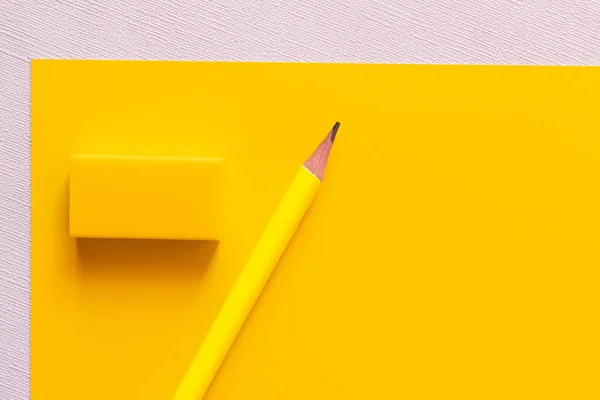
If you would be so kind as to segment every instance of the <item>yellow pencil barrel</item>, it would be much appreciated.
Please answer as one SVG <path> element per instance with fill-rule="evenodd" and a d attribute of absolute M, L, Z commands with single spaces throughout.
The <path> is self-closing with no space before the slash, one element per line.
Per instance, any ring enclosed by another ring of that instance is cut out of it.
<path fill-rule="evenodd" d="M 320 180 L 305 168 L 301 167 L 281 201 L 231 290 L 229 295 L 212 325 L 178 389 L 173 400 L 198 400 L 203 397 L 231 346 L 278 261 L 315 196 L 320 185 Z"/>

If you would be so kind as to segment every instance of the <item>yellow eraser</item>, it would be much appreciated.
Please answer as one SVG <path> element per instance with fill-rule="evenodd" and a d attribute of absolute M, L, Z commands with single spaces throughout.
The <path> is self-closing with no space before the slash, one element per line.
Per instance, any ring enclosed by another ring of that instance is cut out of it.
<path fill-rule="evenodd" d="M 166 239 L 207 240 L 219 240 L 219 214 L 222 158 L 203 158 L 95 155 L 72 155 L 70 175 L 70 235 L 76 237 Z"/>

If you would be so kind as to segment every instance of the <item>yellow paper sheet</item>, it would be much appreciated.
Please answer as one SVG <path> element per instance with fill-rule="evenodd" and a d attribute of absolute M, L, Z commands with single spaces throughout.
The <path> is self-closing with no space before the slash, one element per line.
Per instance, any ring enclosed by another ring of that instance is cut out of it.
<path fill-rule="evenodd" d="M 319 195 L 281 261 L 208 392 L 206 399 L 576 399 L 600 397 L 600 184 L 600 117 L 598 113 L 600 77 L 599 68 L 206 63 L 184 62 L 34 61 L 32 67 L 32 332 L 31 388 L 33 399 L 170 399 L 243 264 L 297 168 L 337 119 L 342 123 Z M 68 163 L 71 154 L 224 157 L 222 242 L 150 241 L 68 238 Z"/>

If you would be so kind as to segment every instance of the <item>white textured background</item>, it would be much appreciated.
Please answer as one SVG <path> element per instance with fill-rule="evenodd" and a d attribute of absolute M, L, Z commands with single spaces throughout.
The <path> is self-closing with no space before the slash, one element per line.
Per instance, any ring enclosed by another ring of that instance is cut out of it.
<path fill-rule="evenodd" d="M 274 61 L 321 61 L 415 63 L 543 64 L 600 65 L 600 0 L 485 0 L 471 1 L 449 0 L 357 0 L 351 1 L 317 0 L 297 2 L 272 0 L 230 0 L 164 1 L 152 6 L 149 1 L 0 0 L 0 399 L 29 399 L 30 221 L 29 217 L 30 59 L 36 58 L 157 59 Z"/>

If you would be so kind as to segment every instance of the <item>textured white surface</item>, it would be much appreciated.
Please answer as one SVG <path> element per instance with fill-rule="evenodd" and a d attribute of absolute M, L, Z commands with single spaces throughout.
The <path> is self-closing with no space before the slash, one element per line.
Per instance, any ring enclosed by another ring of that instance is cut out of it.
<path fill-rule="evenodd" d="M 600 65 L 600 2 L 587 0 L 494 0 L 460 1 L 453 0 L 351 1 L 316 0 L 297 2 L 283 2 L 275 0 L 163 1 L 150 4 L 146 1 L 71 1 L 0 0 L 0 399 L 29 399 L 29 301 L 30 297 L 29 140 L 30 59 L 36 58 L 157 59 L 274 61 L 322 61 L 406 63 L 551 64 Z"/>

